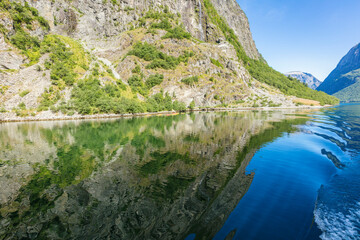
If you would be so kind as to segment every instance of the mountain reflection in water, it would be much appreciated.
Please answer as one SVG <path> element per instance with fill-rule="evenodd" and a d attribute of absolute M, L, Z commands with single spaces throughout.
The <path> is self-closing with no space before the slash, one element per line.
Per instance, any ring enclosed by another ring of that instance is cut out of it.
<path fill-rule="evenodd" d="M 305 123 L 307 119 L 286 115 L 281 112 L 243 112 L 239 113 L 203 113 L 183 115 L 95 121 L 47 122 L 23 123 L 0 123 L 0 239 L 46 238 L 45 239 L 181 239 L 193 233 L 199 239 L 208 239 L 214 237 L 251 185 L 255 173 L 246 174 L 245 170 L 255 152 L 265 143 L 272 141 L 286 132 L 295 132 L 294 125 Z"/>

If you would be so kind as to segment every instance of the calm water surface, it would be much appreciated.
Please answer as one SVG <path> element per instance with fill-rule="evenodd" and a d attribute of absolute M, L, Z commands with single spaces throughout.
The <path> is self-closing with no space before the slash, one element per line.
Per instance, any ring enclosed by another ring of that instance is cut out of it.
<path fill-rule="evenodd" d="M 298 131 L 289 134 L 285 134 L 272 142 L 263 146 L 255 155 L 246 170 L 255 172 L 255 177 L 249 190 L 233 211 L 220 231 L 216 234 L 215 239 L 222 239 L 227 234 L 232 231 L 236 232 L 234 239 L 360 239 L 360 105 L 342 105 L 335 108 L 328 109 L 308 115 L 312 118 L 304 124 L 297 125 Z"/>
<path fill-rule="evenodd" d="M 0 123 L 0 239 L 360 239 L 360 105 L 341 105 L 337 107 L 317 111 L 305 112 L 276 111 L 272 112 L 207 113 L 171 116 L 97 121 L 45 122 L 29 123 Z"/>

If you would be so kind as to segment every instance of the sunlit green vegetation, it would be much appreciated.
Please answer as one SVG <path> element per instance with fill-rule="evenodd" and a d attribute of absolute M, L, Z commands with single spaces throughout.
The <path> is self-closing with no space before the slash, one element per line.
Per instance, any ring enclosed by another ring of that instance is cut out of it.
<path fill-rule="evenodd" d="M 22 30 L 18 30 L 10 39 L 12 44 L 16 46 L 18 48 L 24 51 L 34 48 L 38 48 L 40 47 L 40 43 L 38 39 L 35 37 L 30 36 L 29 34 Z"/>
<path fill-rule="evenodd" d="M 172 29 L 168 29 L 168 31 L 164 36 L 163 38 L 165 39 L 167 38 L 184 39 L 189 39 L 191 38 L 191 34 L 189 33 L 181 27 L 179 26 L 177 26 Z"/>
<path fill-rule="evenodd" d="M 149 90 L 154 87 L 161 84 L 163 82 L 164 78 L 165 77 L 161 74 L 150 75 L 146 80 L 144 83 L 143 78 L 145 77 L 141 74 L 142 75 L 134 74 L 136 75 L 132 75 L 128 80 L 128 83 L 134 93 L 138 93 L 137 92 L 143 95 L 143 96 L 147 96 L 149 94 Z"/>
<path fill-rule="evenodd" d="M 48 30 L 50 29 L 49 25 L 45 19 L 43 17 L 39 16 L 38 10 L 34 8 L 29 6 L 29 5 L 26 1 L 22 4 L 18 2 L 6 0 L 2 0 L 0 3 L 0 10 L 6 11 L 9 12 L 14 22 L 14 28 L 17 30 L 22 30 L 22 25 L 26 25 L 27 28 L 31 30 L 34 29 L 32 25 L 34 21 L 38 22 L 44 29 Z"/>
<path fill-rule="evenodd" d="M 72 39 L 63 36 L 47 35 L 41 40 L 37 37 L 30 36 L 26 29 L 33 30 L 34 23 L 37 22 L 42 26 L 45 31 L 49 31 L 49 24 L 40 16 L 35 8 L 30 7 L 26 1 L 22 4 L 17 2 L 9 1 L 5 0 L 0 3 L 0 9 L 9 13 L 14 23 L 14 31 L 11 36 L 5 35 L 14 46 L 21 50 L 24 55 L 29 59 L 28 65 L 37 64 L 41 56 L 48 53 L 50 58 L 45 62 L 45 67 L 50 70 L 50 77 L 52 81 L 52 86 L 44 91 L 40 100 L 40 105 L 38 110 L 46 110 L 54 105 L 61 99 L 60 92 L 67 86 L 72 86 L 76 81 L 79 76 L 77 72 L 85 72 L 88 68 L 88 62 L 87 55 L 81 45 Z M 22 97 L 26 95 L 25 92 L 19 93 Z M 38 65 L 38 72 L 43 70 Z"/>
<path fill-rule="evenodd" d="M 30 93 L 30 91 L 29 90 L 26 90 L 22 91 L 20 94 L 19 92 L 20 97 L 23 97 Z"/>
<path fill-rule="evenodd" d="M 101 86 L 100 81 L 94 77 L 90 77 L 89 79 L 80 80 L 74 88 L 72 92 L 72 96 L 70 108 L 71 109 L 75 110 L 81 114 L 111 113 L 135 113 L 146 112 L 146 109 L 140 101 L 136 99 L 130 99 L 121 97 L 121 91 L 119 86 L 112 84 Z"/>
<path fill-rule="evenodd" d="M 105 87 L 99 80 L 104 73 L 101 67 L 97 64 L 89 69 L 89 57 L 80 44 L 70 38 L 53 35 L 45 35 L 43 40 L 30 36 L 22 27 L 27 23 L 30 30 L 32 21 L 37 21 L 47 30 L 49 25 L 38 14 L 37 10 L 30 7 L 27 3 L 23 5 L 6 1 L 2 1 L 0 8 L 9 11 L 16 24 L 14 33 L 9 40 L 13 45 L 19 48 L 30 60 L 29 65 L 37 63 L 42 55 L 48 53 L 49 57 L 45 62 L 45 68 L 50 71 L 50 76 L 52 84 L 41 96 L 38 111 L 48 110 L 59 111 L 65 114 L 72 115 L 76 112 L 83 114 L 110 113 L 137 113 L 141 112 L 171 110 L 182 111 L 186 109 L 185 104 L 174 100 L 168 94 L 163 93 L 147 98 L 151 88 L 161 84 L 164 80 L 164 76 L 160 74 L 150 75 L 146 80 L 138 64 L 133 70 L 134 75 L 129 78 L 128 82 L 133 93 L 139 93 L 148 99 L 143 101 L 127 96 L 123 96 L 123 91 L 127 91 L 127 87 L 120 81 L 106 83 Z M 185 52 L 179 57 L 170 56 L 158 50 L 155 46 L 145 43 L 137 43 L 129 54 L 151 62 L 145 67 L 153 69 L 159 68 L 168 69 L 174 69 L 182 62 L 187 63 L 188 59 L 193 56 L 193 52 Z M 175 16 L 164 6 L 163 12 L 148 12 L 143 19 L 159 20 L 152 23 L 151 28 L 157 28 L 172 31 L 172 24 Z M 70 103 L 59 102 L 63 97 L 62 91 L 68 86 L 74 86 Z M 91 70 L 91 75 L 85 79 L 80 80 L 88 70 Z M 2 26 L 1 31 L 5 33 L 6 29 Z M 22 92 L 20 96 L 24 96 L 28 93 Z M 38 72 L 43 70 L 40 66 Z"/>
<path fill-rule="evenodd" d="M 191 86 L 195 84 L 196 83 L 198 83 L 199 79 L 199 77 L 197 76 L 191 76 L 193 77 L 188 77 L 181 80 L 181 82 L 185 83 L 187 85 Z"/>
<path fill-rule="evenodd" d="M 147 19 L 161 19 L 159 20 L 168 19 L 174 19 L 175 17 L 175 15 L 169 12 L 168 8 L 166 6 L 164 10 L 165 11 L 159 12 L 160 11 L 155 11 L 149 10 L 151 11 L 146 12 L 145 17 Z"/>
<path fill-rule="evenodd" d="M 194 100 L 189 104 L 188 108 L 191 110 L 194 110 L 195 106 L 195 101 Z"/>
<path fill-rule="evenodd" d="M 51 86 L 50 88 L 46 89 L 45 90 L 41 97 L 40 104 L 38 108 L 38 111 L 41 111 L 48 110 L 48 109 L 59 101 L 61 97 L 59 90 L 55 87 Z"/>
<path fill-rule="evenodd" d="M 311 99 L 319 101 L 321 105 L 328 104 L 336 104 L 340 101 L 338 99 L 323 92 L 319 91 L 313 90 L 303 84 L 296 79 L 287 77 L 284 75 L 276 71 L 270 67 L 264 62 L 255 60 L 250 60 L 249 64 L 248 69 L 251 75 L 256 79 L 262 82 L 264 82 L 279 89 L 284 93 L 288 95 L 292 95 L 300 98 Z"/>
<path fill-rule="evenodd" d="M 143 95 L 143 96 L 147 96 L 148 95 L 148 91 L 149 89 L 145 87 L 144 81 L 143 80 L 143 76 L 141 75 L 133 75 L 128 79 L 128 83 L 134 93 L 138 92 L 139 93 Z"/>
<path fill-rule="evenodd" d="M 145 19 L 151 19 L 156 21 L 151 23 L 149 31 L 151 32 L 152 29 L 162 29 L 167 31 L 167 32 L 163 37 L 163 39 L 171 38 L 178 39 L 189 39 L 191 38 L 191 34 L 186 31 L 183 27 L 173 23 L 175 18 L 174 14 L 169 13 L 169 10 L 165 10 L 168 8 L 164 6 L 164 10 L 165 11 L 161 12 L 150 11 L 146 13 L 145 17 L 139 20 L 140 24 L 140 26 L 144 26 L 146 22 Z"/>
<path fill-rule="evenodd" d="M 0 94 L 3 94 L 8 90 L 9 86 L 0 85 Z"/>
<path fill-rule="evenodd" d="M 65 112 L 72 111 L 76 111 L 82 114 L 113 113 L 119 114 L 130 113 L 156 112 L 163 111 L 182 111 L 186 110 L 185 104 L 177 101 L 173 101 L 169 94 L 161 92 L 152 96 L 147 98 L 145 102 L 141 101 L 136 98 L 127 98 L 122 96 L 122 88 L 121 86 L 109 83 L 104 86 L 101 85 L 99 80 L 95 77 L 90 77 L 90 78 L 78 81 L 77 85 L 73 87 L 71 102 L 62 106 L 60 103 L 58 110 Z M 144 84 L 140 76 L 134 75 L 129 83 L 129 85 L 137 91 L 140 90 L 141 92 L 149 90 Z M 156 76 L 161 78 L 161 75 Z"/>
<path fill-rule="evenodd" d="M 161 84 L 163 82 L 164 78 L 165 77 L 161 74 L 157 74 L 153 75 L 150 75 L 146 81 L 145 84 L 150 90 L 151 88 Z"/>
<path fill-rule="evenodd" d="M 47 69 L 51 69 L 50 77 L 54 85 L 60 85 L 59 81 L 63 81 L 66 85 L 70 86 L 74 84 L 76 76 L 74 69 L 76 65 L 72 58 L 73 53 L 70 48 L 66 47 L 66 46 L 58 37 L 51 35 L 47 35 L 42 43 L 42 52 L 50 53 L 50 58 L 45 62 L 45 66 Z"/>
<path fill-rule="evenodd" d="M 30 61 L 29 65 L 31 65 L 37 63 L 41 55 L 40 54 L 40 41 L 38 38 L 30 36 L 29 34 L 22 30 L 17 30 L 15 34 L 10 37 L 10 42 L 16 47 L 21 50 L 22 50 L 22 53 L 28 57 Z"/>
<path fill-rule="evenodd" d="M 185 103 L 175 100 L 173 103 L 173 110 L 177 111 L 178 112 L 184 112 L 186 110 L 186 106 Z"/>
<path fill-rule="evenodd" d="M 172 99 L 168 93 L 165 94 L 165 97 L 162 92 L 160 92 L 148 98 L 146 102 L 146 105 L 149 112 L 169 111 L 171 111 L 174 109 Z"/>
<path fill-rule="evenodd" d="M 151 61 L 149 62 L 151 63 L 146 66 L 147 69 L 153 69 L 160 68 L 168 70 L 170 69 L 174 69 L 182 62 L 186 63 L 191 56 L 195 55 L 191 52 L 184 52 L 184 54 L 179 57 L 170 56 L 158 50 L 155 46 L 145 42 L 143 43 L 139 42 L 134 45 L 134 46 L 132 50 L 128 52 L 128 55 L 133 55 L 142 59 L 146 61 Z"/>
<path fill-rule="evenodd" d="M 224 68 L 222 64 L 217 60 L 212 58 L 210 58 L 210 59 L 212 63 L 213 64 L 218 67 L 220 68 Z"/>
<path fill-rule="evenodd" d="M 0 30 L 9 41 L 15 46 L 22 51 L 22 53 L 28 57 L 31 65 L 37 62 L 40 56 L 39 49 L 40 51 L 40 40 L 36 37 L 31 36 L 26 30 L 33 30 L 36 21 L 46 32 L 50 29 L 49 25 L 45 19 L 39 15 L 37 9 L 30 7 L 27 2 L 23 4 L 13 1 L 4 0 L 0 2 L 0 11 L 4 11 L 10 14 L 11 19 L 13 20 L 13 24 L 14 32 L 9 33 L 6 30 L 3 25 L 0 26 Z"/>
<path fill-rule="evenodd" d="M 152 23 L 150 27 L 152 28 L 161 29 L 168 30 L 172 28 L 172 26 L 168 19 L 166 18 L 164 19 L 163 19 L 159 22 L 158 23 L 156 22 Z"/>
<path fill-rule="evenodd" d="M 41 43 L 40 54 L 49 53 L 49 59 L 46 60 L 45 64 L 45 68 L 50 70 L 50 77 L 52 81 L 52 86 L 43 92 L 40 102 L 39 111 L 48 110 L 48 108 L 54 106 L 61 98 L 60 91 L 64 89 L 67 86 L 72 86 L 80 76 L 74 71 L 77 70 L 86 71 L 88 68 L 88 62 L 87 55 L 79 43 L 66 37 L 54 35 L 47 35 Z"/>
<path fill-rule="evenodd" d="M 139 65 L 136 65 L 134 69 L 133 68 L 132 73 L 135 73 L 140 74 L 141 73 L 141 69 Z"/>

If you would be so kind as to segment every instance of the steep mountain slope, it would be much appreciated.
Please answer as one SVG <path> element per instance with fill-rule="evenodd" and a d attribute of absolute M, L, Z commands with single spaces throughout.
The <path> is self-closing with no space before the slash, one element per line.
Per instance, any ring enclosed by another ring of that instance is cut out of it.
<path fill-rule="evenodd" d="M 321 83 L 321 81 L 314 77 L 312 74 L 304 72 L 296 71 L 292 71 L 294 72 L 289 72 L 284 75 L 289 76 L 297 79 L 301 81 L 301 82 L 306 84 L 310 88 L 315 90 Z"/>
<path fill-rule="evenodd" d="M 296 81 L 287 78 L 269 67 L 258 52 L 252 39 L 247 18 L 235 0 L 220 1 L 210 0 L 193 1 L 147 0 L 125 1 L 121 0 L 67 1 L 63 0 L 55 1 L 4 1 L 0 2 L 0 41 L 1 75 L 1 111 L 21 116 L 36 115 L 49 109 L 58 114 L 126 113 L 169 110 L 183 110 L 187 107 L 228 106 L 254 107 L 261 106 L 295 106 L 298 98 L 312 99 L 322 104 L 336 104 L 336 99 L 325 94 L 312 91 Z"/>
<path fill-rule="evenodd" d="M 234 32 L 244 49 L 246 55 L 253 59 L 260 59 L 261 57 L 255 45 L 250 29 L 248 20 L 246 15 L 239 5 L 235 0 L 211 0 L 212 3 L 220 16 L 224 17 L 230 28 L 234 30 Z"/>
<path fill-rule="evenodd" d="M 356 82 L 349 86 L 335 93 L 334 96 L 335 96 L 340 99 L 344 102 L 360 102 L 360 69 L 356 69 L 358 70 L 351 71 L 350 73 L 344 75 L 338 80 L 341 81 L 344 79 L 344 81 L 349 81 Z"/>
<path fill-rule="evenodd" d="M 318 88 L 317 90 L 325 92 L 329 94 L 334 94 L 337 96 L 341 96 L 341 101 L 354 101 L 360 98 L 360 92 L 351 92 L 352 88 L 348 88 L 351 86 L 358 83 L 360 79 L 360 75 L 358 70 L 360 69 L 360 42 L 350 50 L 341 60 L 337 66 L 330 74 L 325 80 Z M 337 93 L 341 91 L 341 93 Z"/>

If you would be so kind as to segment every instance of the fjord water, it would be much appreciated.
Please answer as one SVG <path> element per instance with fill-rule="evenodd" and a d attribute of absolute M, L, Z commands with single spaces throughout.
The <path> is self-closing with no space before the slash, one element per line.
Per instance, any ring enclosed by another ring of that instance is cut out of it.
<path fill-rule="evenodd" d="M 0 123 L 0 239 L 226 239 L 359 239 L 360 217 L 360 158 L 360 105 L 341 105 L 336 107 L 308 112 L 281 111 L 265 112 L 209 113 L 129 119 L 58 122 L 11 123 Z"/>
<path fill-rule="evenodd" d="M 312 118 L 304 124 L 298 126 L 298 131 L 289 134 L 285 134 L 271 143 L 262 147 L 253 158 L 246 170 L 255 172 L 255 177 L 249 190 L 231 214 L 222 228 L 217 234 L 215 239 L 221 239 L 235 229 L 235 239 L 360 239 L 360 105 L 341 105 L 308 115 Z"/>

